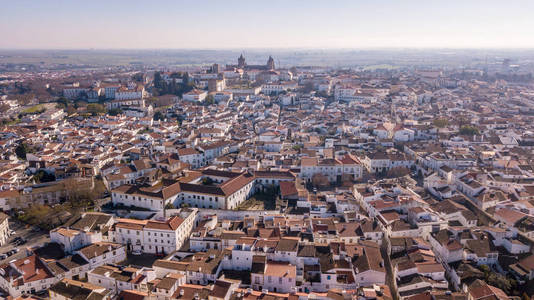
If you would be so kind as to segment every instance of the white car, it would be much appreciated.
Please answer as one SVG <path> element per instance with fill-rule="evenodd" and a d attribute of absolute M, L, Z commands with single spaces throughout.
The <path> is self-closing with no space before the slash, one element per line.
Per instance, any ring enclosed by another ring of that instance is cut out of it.
<path fill-rule="evenodd" d="M 13 235 L 17 234 L 16 233 L 14 230 L 10 230 L 9 233 L 10 236 Z"/>
<path fill-rule="evenodd" d="M 131 252 L 133 255 L 140 255 L 143 253 L 139 250 L 135 250 Z"/>

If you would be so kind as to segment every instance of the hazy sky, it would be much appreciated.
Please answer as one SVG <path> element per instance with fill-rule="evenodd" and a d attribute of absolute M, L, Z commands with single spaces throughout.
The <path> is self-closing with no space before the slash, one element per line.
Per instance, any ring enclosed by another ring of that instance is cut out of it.
<path fill-rule="evenodd" d="M 199 0 L 146 0 L 142 1 L 132 0 L 0 0 L 0 48 L 102 48 L 290 48 L 297 47 L 344 48 L 395 47 L 445 47 L 458 48 L 491 47 L 519 48 L 534 47 L 534 0 L 352 0 L 341 1 L 331 0 L 316 1 L 312 0 L 248 0 L 244 1 L 222 0 L 203 1 Z"/>

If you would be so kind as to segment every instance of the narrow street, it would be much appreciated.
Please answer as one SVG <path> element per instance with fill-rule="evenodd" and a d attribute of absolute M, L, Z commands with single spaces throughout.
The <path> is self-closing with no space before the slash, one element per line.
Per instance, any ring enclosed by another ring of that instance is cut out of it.
<path fill-rule="evenodd" d="M 390 242 L 389 238 L 385 236 L 384 236 L 381 247 L 380 248 L 381 254 L 384 259 L 384 264 L 386 271 L 386 277 L 385 281 L 386 285 L 390 288 L 393 299 L 394 300 L 399 300 L 397 289 L 396 281 L 393 275 L 393 270 L 389 254 L 388 255 L 388 250 Z"/>

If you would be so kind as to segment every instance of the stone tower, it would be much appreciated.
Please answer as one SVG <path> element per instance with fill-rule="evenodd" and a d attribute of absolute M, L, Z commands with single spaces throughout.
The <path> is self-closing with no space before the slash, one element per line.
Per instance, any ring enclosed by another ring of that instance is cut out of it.
<path fill-rule="evenodd" d="M 274 70 L 275 68 L 275 63 L 273 58 L 271 57 L 273 56 L 269 56 L 266 67 L 270 70 Z"/>
<path fill-rule="evenodd" d="M 238 59 L 238 68 L 244 69 L 242 68 L 244 68 L 246 64 L 245 59 L 243 55 L 242 53 Z"/>

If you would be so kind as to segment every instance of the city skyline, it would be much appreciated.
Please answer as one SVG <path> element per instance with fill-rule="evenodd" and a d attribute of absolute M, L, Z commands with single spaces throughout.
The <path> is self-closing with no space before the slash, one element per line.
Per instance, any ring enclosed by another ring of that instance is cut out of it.
<path fill-rule="evenodd" d="M 110 3 L 102 1 L 21 1 L 5 3 L 0 14 L 0 31 L 4 37 L 0 43 L 0 49 L 210 49 L 299 48 L 347 49 L 373 48 L 534 48 L 534 40 L 530 38 L 534 32 L 534 21 L 528 13 L 534 8 L 534 2 L 517 0 L 505 2 L 499 1 L 449 1 L 445 3 L 428 3 L 421 1 L 382 1 L 378 3 L 359 1 L 343 1 L 321 2 L 317 1 L 295 2 L 272 1 L 268 3 L 240 1 L 198 1 L 194 3 L 179 1 L 158 1 L 156 5 L 147 5 L 139 1 L 115 1 Z"/>
<path fill-rule="evenodd" d="M 4 0 L 0 7 L 0 294 L 0 299 L 106 300 L 534 300 L 534 34 L 533 1 L 460 0 L 440 1 L 404 0 L 338 0 L 330 1 L 158 0 L 153 2 L 134 0 Z"/>

